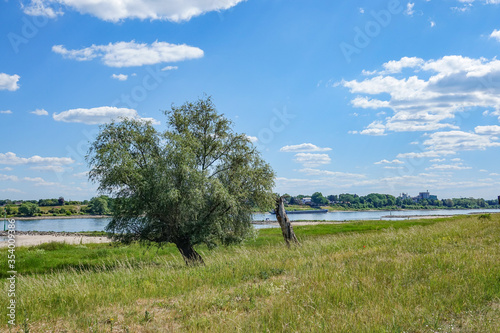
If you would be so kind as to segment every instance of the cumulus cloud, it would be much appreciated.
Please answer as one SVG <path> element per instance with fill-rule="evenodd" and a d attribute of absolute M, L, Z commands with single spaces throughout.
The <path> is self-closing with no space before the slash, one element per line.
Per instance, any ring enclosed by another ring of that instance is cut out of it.
<path fill-rule="evenodd" d="M 439 164 L 435 164 L 425 170 L 462 170 L 473 169 L 470 167 L 464 166 L 461 164 L 445 164 L 437 165 Z"/>
<path fill-rule="evenodd" d="M 0 164 L 12 165 L 33 164 L 38 164 L 61 165 L 66 165 L 71 164 L 75 162 L 74 160 L 68 157 L 43 157 L 36 155 L 27 158 L 18 156 L 12 152 L 8 152 L 6 153 L 0 153 Z"/>
<path fill-rule="evenodd" d="M 18 80 L 19 82 L 20 76 L 16 74 L 14 75 L 9 75 L 4 73 L 0 73 L 0 90 L 2 90 L 15 91 L 19 89 Z"/>
<path fill-rule="evenodd" d="M 62 13 L 62 8 L 66 8 L 78 11 L 83 14 L 89 14 L 106 21 L 116 22 L 126 19 L 133 19 L 168 20 L 174 22 L 188 21 L 192 18 L 203 14 L 207 12 L 225 10 L 235 6 L 244 0 L 167 0 L 160 1 L 150 0 L 116 0 L 112 1 L 104 0 L 32 0 L 30 4 L 25 7 L 25 13 L 32 15 L 44 15 L 48 16 Z"/>
<path fill-rule="evenodd" d="M 384 164 L 403 164 L 405 163 L 397 159 L 393 159 L 392 161 L 386 160 L 388 159 L 384 159 L 378 162 L 373 163 L 377 165 Z"/>
<path fill-rule="evenodd" d="M 13 175 L 8 175 L 0 174 L 0 181 L 18 181 L 18 177 Z"/>
<path fill-rule="evenodd" d="M 484 150 L 490 147 L 500 147 L 500 142 L 497 142 L 498 138 L 490 135 L 483 135 L 475 133 L 460 131 L 448 131 L 446 132 L 436 132 L 429 135 L 429 139 L 425 140 L 423 144 L 433 151 L 456 151 L 479 150 Z"/>
<path fill-rule="evenodd" d="M 173 44 L 155 41 L 151 44 L 143 43 L 132 42 L 124 42 L 110 43 L 106 45 L 93 45 L 84 49 L 68 50 L 62 45 L 53 45 L 52 51 L 61 55 L 65 58 L 72 59 L 79 61 L 89 61 L 99 57 L 106 66 L 113 67 L 131 67 L 136 66 L 151 65 L 168 62 L 175 62 L 203 57 L 204 53 L 201 49 L 183 44 Z"/>
<path fill-rule="evenodd" d="M 498 41 L 500 41 L 500 30 L 495 29 L 490 35 L 490 38 L 494 38 Z"/>
<path fill-rule="evenodd" d="M 311 168 L 303 168 L 305 169 L 301 169 L 298 171 L 307 175 L 318 176 L 329 176 L 353 179 L 358 178 L 365 178 L 366 176 L 367 175 L 359 174 L 349 173 L 333 171 L 323 170 Z"/>
<path fill-rule="evenodd" d="M 128 79 L 128 75 L 122 74 L 112 74 L 111 78 L 116 79 L 120 81 L 126 81 Z"/>
<path fill-rule="evenodd" d="M 4 111 L 0 111 L 0 114 L 12 114 L 12 111 L 10 110 L 2 110 Z"/>
<path fill-rule="evenodd" d="M 165 71 L 176 70 L 178 69 L 178 66 L 167 66 L 163 68 L 162 67 L 161 71 Z"/>
<path fill-rule="evenodd" d="M 248 135 L 246 136 L 249 141 L 253 143 L 257 142 L 258 140 L 258 138 L 254 136 L 250 136 Z"/>
<path fill-rule="evenodd" d="M 339 84 L 349 89 L 352 94 L 357 94 L 350 102 L 355 107 L 375 110 L 382 107 L 392 109 L 393 113 L 382 121 L 378 120 L 371 123 L 364 129 L 350 132 L 369 135 L 383 135 L 389 132 L 434 131 L 446 129 L 460 129 L 453 122 L 457 114 L 467 109 L 478 108 L 494 108 L 492 115 L 500 113 L 500 60 L 480 58 L 476 59 L 456 55 L 447 56 L 434 60 L 426 60 L 414 57 L 404 57 L 399 60 L 393 60 L 381 65 L 384 69 L 375 73 L 375 76 L 361 80 L 341 81 Z M 401 75 L 402 69 L 411 69 L 413 73 Z"/>
<path fill-rule="evenodd" d="M 28 5 L 24 5 L 21 3 L 22 8 L 24 13 L 31 16 L 45 16 L 51 18 L 55 18 L 58 16 L 63 15 L 63 12 L 58 8 L 48 7 L 47 4 L 51 1 L 37 0 L 32 0 Z"/>
<path fill-rule="evenodd" d="M 332 149 L 327 147 L 323 148 L 322 148 L 310 143 L 301 143 L 303 144 L 293 145 L 289 145 L 285 146 L 280 149 L 281 152 L 316 152 L 331 151 Z"/>
<path fill-rule="evenodd" d="M 331 162 L 331 158 L 326 154 L 303 153 L 302 153 L 296 153 L 294 161 L 298 163 L 303 164 L 304 167 L 309 168 L 313 168 L 321 165 L 328 164 Z"/>
<path fill-rule="evenodd" d="M 58 185 L 57 183 L 53 182 L 49 182 L 40 177 L 30 178 L 32 177 L 24 177 L 23 180 L 26 181 L 33 182 L 35 186 L 51 186 Z"/>
<path fill-rule="evenodd" d="M 48 114 L 48 112 L 46 110 L 42 109 L 37 109 L 34 111 L 29 112 L 32 114 L 34 114 L 40 116 L 47 116 Z"/>
<path fill-rule="evenodd" d="M 87 109 L 84 108 L 72 109 L 58 113 L 53 113 L 53 119 L 57 121 L 79 123 L 87 124 L 91 125 L 108 123 L 121 118 L 128 118 L 139 119 L 152 122 L 155 126 L 160 124 L 160 122 L 152 118 L 141 118 L 134 109 L 111 107 L 106 106 Z"/>

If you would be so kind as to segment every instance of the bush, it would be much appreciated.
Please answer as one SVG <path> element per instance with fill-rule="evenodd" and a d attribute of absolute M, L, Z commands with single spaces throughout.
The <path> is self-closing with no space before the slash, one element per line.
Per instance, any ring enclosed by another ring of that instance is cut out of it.
<path fill-rule="evenodd" d="M 492 218 L 490 213 L 485 213 L 487 214 L 482 214 L 478 216 L 478 220 L 483 221 L 487 220 L 491 220 Z"/>

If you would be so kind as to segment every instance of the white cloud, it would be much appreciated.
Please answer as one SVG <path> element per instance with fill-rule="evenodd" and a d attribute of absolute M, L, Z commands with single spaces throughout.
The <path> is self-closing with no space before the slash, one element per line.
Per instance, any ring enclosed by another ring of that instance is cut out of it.
<path fill-rule="evenodd" d="M 498 41 L 500 41 L 500 30 L 495 29 L 490 35 L 490 38 L 494 38 Z"/>
<path fill-rule="evenodd" d="M 56 13 L 61 12 L 60 7 L 66 7 L 77 11 L 83 14 L 89 14 L 106 21 L 116 22 L 127 19 L 134 19 L 167 20 L 175 22 L 187 21 L 194 17 L 201 15 L 207 12 L 225 10 L 235 6 L 244 0 L 167 0 L 160 1 L 150 0 L 116 0 L 112 1 L 104 0 L 32 0 L 32 4 L 27 7 L 41 7 L 40 14 L 44 11 L 49 14 L 49 9 Z M 51 9 L 58 6 L 57 10 Z"/>
<path fill-rule="evenodd" d="M 474 132 L 478 134 L 493 135 L 500 135 L 500 126 L 496 125 L 492 125 L 488 126 L 476 126 L 474 130 L 476 131 Z"/>
<path fill-rule="evenodd" d="M 384 74 L 399 73 L 405 68 L 413 68 L 421 66 L 424 62 L 424 60 L 420 58 L 414 57 L 403 57 L 399 60 L 392 60 L 387 62 L 382 65 L 383 66 L 385 70 L 383 72 Z"/>
<path fill-rule="evenodd" d="M 304 167 L 309 168 L 313 168 L 321 165 L 328 164 L 331 162 L 331 158 L 326 154 L 303 153 L 297 153 L 295 157 L 294 161 L 298 163 L 303 164 Z"/>
<path fill-rule="evenodd" d="M 430 162 L 444 162 L 446 159 L 435 158 L 435 159 L 430 160 Z"/>
<path fill-rule="evenodd" d="M 17 189 L 12 188 L 8 188 L 6 189 L 1 189 L 0 192 L 5 192 L 20 193 L 25 193 Z"/>
<path fill-rule="evenodd" d="M 15 91 L 19 89 L 18 80 L 19 82 L 20 76 L 16 74 L 14 75 L 9 75 L 4 73 L 0 73 L 0 90 L 2 90 Z"/>
<path fill-rule="evenodd" d="M 304 144 L 294 145 L 289 145 L 285 146 L 280 149 L 281 152 L 316 152 L 331 151 L 332 149 L 327 147 L 323 148 L 322 148 L 310 143 L 302 143 Z"/>
<path fill-rule="evenodd" d="M 183 44 L 180 45 L 157 41 L 151 44 L 132 42 L 124 42 L 110 43 L 107 45 L 93 45 L 89 47 L 77 50 L 69 50 L 61 45 L 53 45 L 52 51 L 61 55 L 66 58 L 81 61 L 89 61 L 99 57 L 105 65 L 112 67 L 129 67 L 136 66 L 151 65 L 168 62 L 175 62 L 203 57 L 204 53 L 201 49 Z"/>
<path fill-rule="evenodd" d="M 12 111 L 10 110 L 2 110 L 4 111 L 0 111 L 0 114 L 12 114 Z"/>
<path fill-rule="evenodd" d="M 366 97 L 359 97 L 360 96 L 357 97 L 351 101 L 351 103 L 354 107 L 363 108 L 368 108 L 375 109 L 389 107 L 390 105 L 389 101 L 385 101 L 374 99 L 370 99 Z"/>
<path fill-rule="evenodd" d="M 128 75 L 122 74 L 112 74 L 111 78 L 116 79 L 120 81 L 126 81 L 128 79 Z"/>
<path fill-rule="evenodd" d="M 368 135 L 379 136 L 386 135 L 385 130 L 385 125 L 380 121 L 375 121 L 370 124 L 365 129 L 360 132 L 359 133 L 363 135 Z"/>
<path fill-rule="evenodd" d="M 254 136 L 250 136 L 249 135 L 245 136 L 250 140 L 250 142 L 254 143 L 258 141 L 258 138 Z"/>
<path fill-rule="evenodd" d="M 18 177 L 13 175 L 6 175 L 0 174 L 0 181 L 18 181 Z"/>
<path fill-rule="evenodd" d="M 401 159 L 405 158 L 409 159 L 430 158 L 438 157 L 443 156 L 450 155 L 454 155 L 457 153 L 453 151 L 444 151 L 446 150 L 439 151 L 435 151 L 432 150 L 428 151 L 417 152 L 403 153 L 399 153 L 396 158 L 401 158 Z"/>
<path fill-rule="evenodd" d="M 359 8 L 359 13 L 364 14 L 365 12 L 364 8 Z"/>
<path fill-rule="evenodd" d="M 318 176 L 330 176 L 343 178 L 345 181 L 345 178 L 351 178 L 349 179 L 358 178 L 365 178 L 366 176 L 362 174 L 355 174 L 351 173 L 339 172 L 309 168 L 303 168 L 305 169 L 301 169 L 298 171 L 307 174 L 305 175 Z"/>
<path fill-rule="evenodd" d="M 48 114 L 48 112 L 46 110 L 42 109 L 36 109 L 36 110 L 29 113 L 34 114 L 40 116 L 47 116 Z"/>
<path fill-rule="evenodd" d="M 449 131 L 447 132 L 437 132 L 429 135 L 429 139 L 425 140 L 423 144 L 433 151 L 454 151 L 452 152 L 467 150 L 484 150 L 489 147 L 500 147 L 500 142 L 496 142 L 497 138 L 491 136 L 461 131 Z"/>
<path fill-rule="evenodd" d="M 82 172 L 74 174 L 72 175 L 77 178 L 81 178 L 88 177 L 89 171 L 84 171 L 86 172 Z"/>
<path fill-rule="evenodd" d="M 371 135 L 383 135 L 390 132 L 425 131 L 435 131 L 445 129 L 460 129 L 453 122 L 456 116 L 465 110 L 475 108 L 492 108 L 496 111 L 487 114 L 500 115 L 500 61 L 494 58 L 490 60 L 483 58 L 476 59 L 460 56 L 445 56 L 436 60 L 425 60 L 414 57 L 404 57 L 399 60 L 389 61 L 383 64 L 384 70 L 379 72 L 379 75 L 359 81 L 355 80 L 349 81 L 342 80 L 339 84 L 349 89 L 352 94 L 357 94 L 350 102 L 355 107 L 374 109 L 384 107 L 392 110 L 394 114 L 383 121 L 374 121 L 364 129 L 350 132 Z M 399 74 L 405 68 L 411 68 L 415 74 L 395 76 L 391 74 Z M 383 95 L 385 100 L 379 100 L 377 95 Z"/>
<path fill-rule="evenodd" d="M 435 27 L 436 24 L 435 21 L 431 20 L 429 20 L 430 26 L 431 28 Z"/>
<path fill-rule="evenodd" d="M 178 69 L 178 66 L 167 66 L 163 68 L 162 67 L 161 71 L 165 71 L 176 70 Z"/>
<path fill-rule="evenodd" d="M 63 165 L 71 164 L 75 162 L 74 160 L 68 157 L 42 157 L 37 155 L 27 158 L 22 157 L 18 157 L 15 153 L 9 152 L 5 153 L 0 153 L 0 164 L 12 165 L 35 164 Z"/>
<path fill-rule="evenodd" d="M 36 183 L 33 185 L 38 186 L 51 186 L 58 185 L 58 184 L 53 182 L 49 182 L 40 177 L 30 178 L 32 177 L 24 177 L 23 180 L 26 181 L 32 182 Z"/>
<path fill-rule="evenodd" d="M 107 123 L 120 118 L 128 118 L 141 119 L 145 121 L 150 121 L 155 125 L 161 124 L 158 121 L 152 118 L 142 118 L 138 115 L 136 110 L 132 109 L 105 106 L 96 108 L 84 109 L 85 108 L 72 109 L 58 113 L 54 113 L 53 116 L 54 120 L 58 121 L 67 122 L 82 123 L 91 125 Z"/>
<path fill-rule="evenodd" d="M 377 165 L 384 164 L 403 164 L 405 163 L 397 159 L 393 159 L 392 161 L 386 160 L 388 159 L 384 159 L 378 162 L 373 163 Z"/>
<path fill-rule="evenodd" d="M 59 9 L 54 10 L 54 8 L 48 7 L 46 6 L 45 2 L 49 2 L 50 1 L 38 0 L 31 0 L 31 3 L 30 3 L 26 6 L 21 3 L 22 8 L 24 13 L 31 16 L 45 16 L 50 18 L 54 18 L 60 15 L 63 15 L 63 12 Z"/>
<path fill-rule="evenodd" d="M 60 173 L 65 171 L 66 170 L 63 166 L 59 165 L 48 165 L 44 166 L 36 166 L 29 168 L 33 170 L 44 171 L 48 171 Z"/>
<path fill-rule="evenodd" d="M 460 163 L 456 164 L 439 164 L 441 165 L 435 164 L 428 168 L 425 169 L 427 170 L 464 170 L 471 169 L 473 168 L 464 166 Z"/>
<path fill-rule="evenodd" d="M 414 3 L 408 2 L 406 7 L 405 14 L 409 16 L 413 16 L 414 12 L 415 12 L 414 9 Z"/>

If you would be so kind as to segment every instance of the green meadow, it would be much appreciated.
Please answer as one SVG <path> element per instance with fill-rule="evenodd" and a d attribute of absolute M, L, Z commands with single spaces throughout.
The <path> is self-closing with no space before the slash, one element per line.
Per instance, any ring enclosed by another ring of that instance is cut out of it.
<path fill-rule="evenodd" d="M 450 218 L 396 221 L 369 221 L 338 224 L 293 227 L 302 245 L 286 249 L 279 229 L 264 229 L 240 246 L 222 247 L 212 250 L 202 247 L 196 248 L 205 259 L 206 266 L 187 267 L 177 249 L 172 246 L 154 247 L 114 244 L 73 245 L 54 243 L 16 249 L 16 268 L 18 272 L 16 288 L 16 327 L 6 326 L 8 298 L 7 270 L 7 249 L 2 249 L 0 253 L 5 259 L 0 262 L 3 285 L 0 301 L 3 332 L 146 332 L 500 332 L 500 213 L 480 216 L 462 216 Z"/>

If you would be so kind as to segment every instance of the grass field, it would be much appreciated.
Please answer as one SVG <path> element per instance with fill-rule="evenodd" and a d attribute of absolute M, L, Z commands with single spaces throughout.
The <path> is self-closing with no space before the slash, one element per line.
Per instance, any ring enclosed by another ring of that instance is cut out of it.
<path fill-rule="evenodd" d="M 100 244 L 81 246 L 47 244 L 29 248 L 18 248 L 16 265 L 19 272 L 16 288 L 18 325 L 11 331 L 16 332 L 239 332 L 500 332 L 500 214 L 488 219 L 466 216 L 442 219 L 399 221 L 375 221 L 344 224 L 294 227 L 303 246 L 287 249 L 283 244 L 279 229 L 261 229 L 258 237 L 240 246 L 210 250 L 199 247 L 207 265 L 200 267 L 186 267 L 178 251 L 170 246 L 162 248 Z M 5 281 L 0 299 L 0 317 L 6 319 L 7 286 Z M 5 319 L 0 330 L 9 332 Z M 0 255 L 7 257 L 6 250 L 1 250 Z M 3 259 L 1 271 L 7 270 Z"/>

